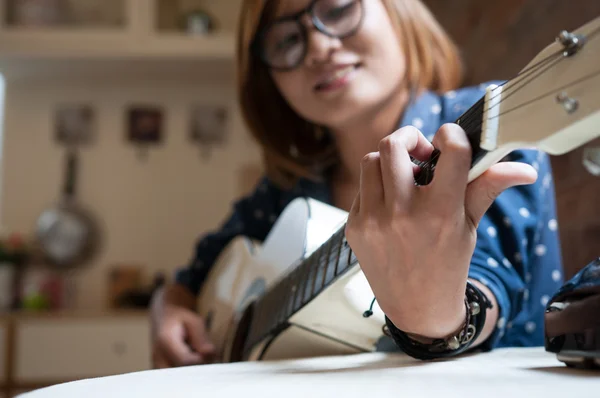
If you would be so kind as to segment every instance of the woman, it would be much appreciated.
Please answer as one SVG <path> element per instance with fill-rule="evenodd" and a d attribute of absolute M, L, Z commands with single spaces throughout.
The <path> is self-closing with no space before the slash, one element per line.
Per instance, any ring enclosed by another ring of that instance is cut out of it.
<path fill-rule="evenodd" d="M 470 303 L 474 294 L 490 302 L 483 324 L 478 325 L 477 338 L 451 353 L 448 349 L 433 356 L 452 355 L 467 349 L 543 344 L 543 305 L 562 282 L 550 163 L 544 154 L 529 150 L 513 152 L 510 161 L 498 163 L 470 184 L 466 184 L 471 157 L 470 145 L 462 128 L 452 123 L 484 94 L 484 86 L 455 90 L 460 80 L 460 63 L 454 46 L 420 0 L 250 0 L 243 3 L 238 41 L 239 94 L 242 112 L 253 135 L 263 147 L 268 173 L 252 194 L 236 202 L 233 212 L 220 229 L 201 238 L 191 265 L 177 272 L 176 283 L 158 294 L 153 302 L 154 362 L 157 368 L 207 362 L 215 350 L 203 333 L 202 321 L 194 312 L 196 296 L 212 263 L 227 243 L 237 234 L 263 240 L 283 208 L 297 196 L 309 196 L 349 211 L 346 235 L 386 317 L 391 334 L 402 349 L 402 338 L 420 348 L 412 355 L 419 358 L 435 340 L 459 337 L 469 324 Z M 410 156 L 426 161 L 435 147 L 441 151 L 433 180 L 427 186 L 415 186 Z"/>

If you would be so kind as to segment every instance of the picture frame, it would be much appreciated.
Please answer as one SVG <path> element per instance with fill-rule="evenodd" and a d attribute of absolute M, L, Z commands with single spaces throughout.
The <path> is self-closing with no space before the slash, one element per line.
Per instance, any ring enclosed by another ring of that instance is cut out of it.
<path fill-rule="evenodd" d="M 164 112 L 162 108 L 158 106 L 144 105 L 133 105 L 128 108 L 127 113 L 127 140 L 132 143 L 145 146 L 150 145 L 157 145 L 163 142 L 164 138 Z"/>
<path fill-rule="evenodd" d="M 96 135 L 95 126 L 95 114 L 90 104 L 59 104 L 55 112 L 55 126 L 54 130 L 55 140 L 60 144 L 68 146 L 83 146 L 93 144 Z"/>
<path fill-rule="evenodd" d="M 189 132 L 189 138 L 191 142 L 204 148 L 204 152 L 209 151 L 212 147 L 222 145 L 226 143 L 228 136 L 227 125 L 229 114 L 227 107 L 222 105 L 204 104 L 193 104 L 190 109 Z"/>

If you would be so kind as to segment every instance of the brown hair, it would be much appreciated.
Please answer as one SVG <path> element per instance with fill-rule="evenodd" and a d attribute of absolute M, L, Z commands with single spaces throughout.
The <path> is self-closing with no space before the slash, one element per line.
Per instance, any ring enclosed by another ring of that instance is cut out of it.
<path fill-rule="evenodd" d="M 337 154 L 333 140 L 322 128 L 304 119 L 294 112 L 279 92 L 271 78 L 268 70 L 252 52 L 251 48 L 256 32 L 274 17 L 278 1 L 272 0 L 244 0 L 241 9 L 237 45 L 237 68 L 238 94 L 242 115 L 251 133 L 263 148 L 263 157 L 269 178 L 283 187 L 290 187 L 299 178 L 320 179 L 324 171 L 337 162 Z M 425 89 L 441 92 L 457 88 L 462 77 L 462 66 L 458 52 L 454 44 L 421 0 L 381 0 L 384 5 L 399 36 L 407 62 L 406 76 L 412 90 L 419 91 Z"/>

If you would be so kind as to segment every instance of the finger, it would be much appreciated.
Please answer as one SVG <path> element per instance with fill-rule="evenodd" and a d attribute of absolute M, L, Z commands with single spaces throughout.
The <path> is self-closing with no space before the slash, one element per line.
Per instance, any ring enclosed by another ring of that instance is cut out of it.
<path fill-rule="evenodd" d="M 380 142 L 379 148 L 385 203 L 392 203 L 396 201 L 404 202 L 408 200 L 414 188 L 414 165 L 410 157 L 412 156 L 420 160 L 426 160 L 431 154 L 433 150 L 433 146 L 423 135 L 420 131 L 411 126 L 406 126 L 389 135 Z"/>
<path fill-rule="evenodd" d="M 465 206 L 467 215 L 475 227 L 477 227 L 481 219 L 496 198 L 505 190 L 513 186 L 530 184 L 535 182 L 537 178 L 537 172 L 531 165 L 519 162 L 502 162 L 494 165 L 476 179 L 469 184 L 466 193 L 466 201 Z"/>
<path fill-rule="evenodd" d="M 158 352 L 154 355 L 153 366 L 156 369 L 161 369 L 170 368 L 171 366 L 167 359 L 161 354 Z"/>
<path fill-rule="evenodd" d="M 449 123 L 442 126 L 434 137 L 433 145 L 441 151 L 435 169 L 435 174 L 431 185 L 431 189 L 434 195 L 443 199 L 446 204 L 453 207 L 463 205 L 465 198 L 465 191 L 468 180 L 468 175 L 471 165 L 471 147 L 465 132 L 459 125 Z"/>
<path fill-rule="evenodd" d="M 189 344 L 194 351 L 202 355 L 210 355 L 214 354 L 216 349 L 209 339 L 201 319 L 194 315 L 184 321 L 184 326 L 186 330 L 186 334 Z"/>
<path fill-rule="evenodd" d="M 360 190 L 359 192 L 361 208 L 365 211 L 370 212 L 374 211 L 383 205 L 384 195 L 384 189 L 383 185 L 379 153 L 370 153 L 363 157 L 361 164 L 360 185 Z"/>
<path fill-rule="evenodd" d="M 360 210 L 360 193 L 359 191 L 356 195 L 349 212 L 348 222 L 352 219 L 357 215 Z"/>
<path fill-rule="evenodd" d="M 202 363 L 202 355 L 193 351 L 187 346 L 183 340 L 183 336 L 170 336 L 170 338 L 161 339 L 161 348 L 164 353 L 167 360 L 174 366 L 183 366 Z"/>

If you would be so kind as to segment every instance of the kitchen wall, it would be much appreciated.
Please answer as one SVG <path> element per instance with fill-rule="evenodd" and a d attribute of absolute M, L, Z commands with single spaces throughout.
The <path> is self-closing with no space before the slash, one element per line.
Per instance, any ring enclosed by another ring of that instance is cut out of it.
<path fill-rule="evenodd" d="M 80 158 L 78 197 L 80 204 L 92 211 L 101 221 L 105 232 L 104 246 L 97 259 L 73 275 L 78 291 L 74 307 L 89 309 L 104 308 L 106 302 L 107 270 L 112 264 L 127 263 L 143 265 L 148 272 L 167 271 L 170 277 L 175 268 L 186 263 L 192 254 L 194 243 L 200 234 L 218 225 L 229 211 L 232 200 L 252 186 L 261 168 L 258 148 L 246 133 L 236 107 L 233 84 L 229 79 L 221 82 L 202 83 L 149 81 L 142 83 L 117 82 L 110 84 L 89 81 L 67 84 L 63 82 L 19 82 L 8 85 L 6 92 L 5 128 L 3 138 L 2 177 L 0 207 L 1 225 L 7 230 L 31 233 L 41 211 L 58 202 L 63 181 L 64 149 L 53 141 L 53 114 L 56 104 L 66 102 L 80 102 L 92 105 L 96 114 L 97 140 L 93 146 L 83 149 Z M 231 112 L 228 123 L 229 139 L 225 146 L 215 149 L 208 161 L 201 157 L 200 148 L 192 146 L 187 139 L 187 111 L 193 103 L 226 104 Z M 138 151 L 125 140 L 125 107 L 130 104 L 148 104 L 164 106 L 166 143 L 149 151 L 145 160 L 139 158 Z"/>

